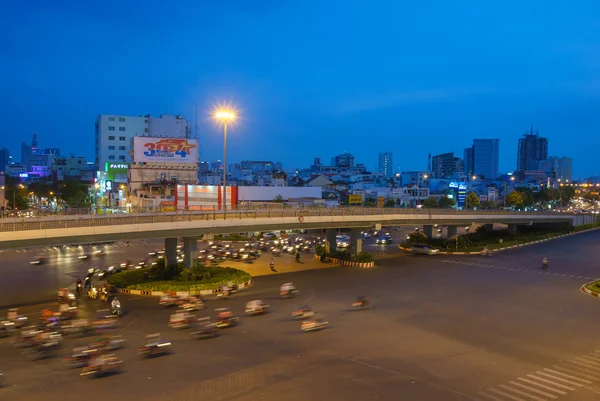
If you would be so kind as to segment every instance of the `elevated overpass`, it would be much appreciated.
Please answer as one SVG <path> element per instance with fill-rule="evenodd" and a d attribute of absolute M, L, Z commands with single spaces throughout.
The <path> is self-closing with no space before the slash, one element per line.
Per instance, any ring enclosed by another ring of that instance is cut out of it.
<path fill-rule="evenodd" d="M 437 224 L 452 227 L 464 225 L 501 223 L 511 225 L 554 224 L 575 225 L 592 222 L 595 216 L 577 216 L 566 213 L 544 212 L 484 211 L 461 211 L 438 209 L 425 210 L 392 208 L 324 208 L 320 209 L 281 209 L 277 210 L 197 212 L 153 214 L 130 214 L 108 215 L 58 216 L 18 219 L 0 219 L 0 249 L 80 243 L 151 238 L 198 238 L 204 235 L 289 229 L 335 229 L 339 228 L 362 229 L 373 228 L 376 224 L 397 226 L 406 225 L 423 225 L 427 227 Z M 580 223 L 576 218 L 585 218 Z"/>

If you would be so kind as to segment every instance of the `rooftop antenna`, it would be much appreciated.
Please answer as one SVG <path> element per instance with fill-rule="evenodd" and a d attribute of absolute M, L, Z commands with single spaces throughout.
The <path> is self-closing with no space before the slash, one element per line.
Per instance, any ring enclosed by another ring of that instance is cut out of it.
<path fill-rule="evenodd" d="M 201 148 L 200 143 L 198 140 L 198 104 L 196 104 L 195 113 L 195 135 L 196 139 L 198 142 L 198 157 L 200 161 L 201 159 Z"/>
<path fill-rule="evenodd" d="M 431 153 L 428 154 L 428 159 L 427 172 L 430 173 L 431 171 Z"/>

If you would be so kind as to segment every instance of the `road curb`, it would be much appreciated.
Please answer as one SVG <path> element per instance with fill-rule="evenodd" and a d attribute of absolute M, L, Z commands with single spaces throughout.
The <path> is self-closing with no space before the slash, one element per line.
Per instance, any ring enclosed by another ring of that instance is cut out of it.
<path fill-rule="evenodd" d="M 600 297 L 600 292 L 598 292 L 588 289 L 586 286 L 595 282 L 599 280 L 594 280 L 594 281 L 587 283 L 580 287 L 580 290 L 584 293 L 593 297 Z"/>
<path fill-rule="evenodd" d="M 326 262 L 331 263 L 338 264 L 343 266 L 352 267 L 368 268 L 372 268 L 375 266 L 375 262 L 359 262 L 347 261 L 334 258 L 326 257 Z M 313 259 L 320 261 L 321 257 L 315 254 Z"/>
<path fill-rule="evenodd" d="M 553 237 L 540 240 L 532 241 L 527 243 L 509 246 L 497 249 L 491 250 L 490 251 L 492 254 L 498 252 L 509 250 L 514 248 L 518 248 L 532 245 L 553 240 L 564 237 L 576 235 L 587 232 L 598 230 L 600 229 L 600 227 L 593 228 L 561 235 Z M 467 255 L 481 255 L 481 252 L 438 252 L 437 255 L 444 255 L 449 256 L 458 255 L 462 256 Z M 402 251 L 412 252 L 410 248 L 407 248 L 399 246 Z"/>
<path fill-rule="evenodd" d="M 135 290 L 119 289 L 119 293 L 124 294 L 130 295 L 149 296 L 162 296 L 166 294 L 170 294 L 172 292 L 157 291 Z M 204 296 L 213 295 L 220 293 L 220 289 L 211 290 L 191 291 L 177 291 L 175 295 L 179 296 L 200 295 Z M 253 278 L 248 281 L 240 284 L 238 288 L 240 290 L 247 288 L 254 284 Z"/>

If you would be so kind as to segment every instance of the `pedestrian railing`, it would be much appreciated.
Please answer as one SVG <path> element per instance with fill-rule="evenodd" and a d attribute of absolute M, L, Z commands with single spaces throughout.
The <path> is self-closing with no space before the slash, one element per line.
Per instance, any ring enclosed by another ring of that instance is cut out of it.
<path fill-rule="evenodd" d="M 573 216 L 565 213 L 549 212 L 525 212 L 490 210 L 466 210 L 460 211 L 448 209 L 432 209 L 390 208 L 368 208 L 350 207 L 348 208 L 318 208 L 296 209 L 251 210 L 211 211 L 192 212 L 141 214 L 92 215 L 74 216 L 53 216 L 32 218 L 6 219 L 0 220 L 0 232 L 58 229 L 89 227 L 130 225 L 183 222 L 190 221 L 233 220 L 267 218 L 298 218 L 298 222 L 303 222 L 306 217 L 317 216 L 321 217 L 368 216 L 412 215 L 416 216 L 441 215 L 452 216 L 471 215 L 490 216 L 543 216 L 562 217 L 566 220 Z"/>

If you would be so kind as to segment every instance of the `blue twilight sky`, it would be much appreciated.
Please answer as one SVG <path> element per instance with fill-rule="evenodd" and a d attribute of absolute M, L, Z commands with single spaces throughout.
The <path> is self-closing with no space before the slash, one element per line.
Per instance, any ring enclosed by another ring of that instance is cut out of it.
<path fill-rule="evenodd" d="M 234 102 L 244 117 L 229 135 L 228 160 L 269 159 L 282 161 L 286 168 L 308 166 L 317 155 L 327 161 L 335 154 L 348 150 L 369 167 L 375 167 L 378 151 L 392 150 L 396 169 L 426 169 L 427 155 L 455 151 L 459 157 L 474 137 L 500 137 L 502 171 L 515 169 L 517 139 L 531 124 L 550 140 L 549 154 L 574 157 L 575 178 L 600 173 L 596 159 L 600 141 L 600 1 L 527 0 L 501 2 L 426 0 L 412 2 L 396 1 L 327 0 L 317 1 L 267 0 L 113 1 L 24 0 L 3 2 L 0 17 L 0 143 L 20 159 L 20 143 L 37 131 L 41 147 L 59 147 L 65 152 L 94 158 L 94 120 L 99 113 L 130 115 L 182 114 L 193 121 L 196 104 L 200 111 L 199 135 L 203 159 L 221 159 L 223 139 L 218 128 L 209 121 L 209 109 L 217 102 Z"/>

